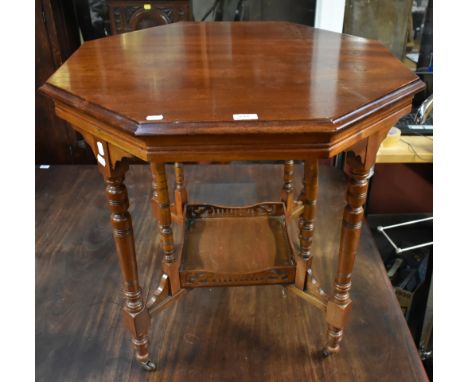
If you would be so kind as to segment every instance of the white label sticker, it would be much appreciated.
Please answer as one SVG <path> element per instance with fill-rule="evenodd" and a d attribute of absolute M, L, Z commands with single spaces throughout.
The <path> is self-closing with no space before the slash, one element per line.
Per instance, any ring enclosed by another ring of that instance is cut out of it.
<path fill-rule="evenodd" d="M 102 142 L 98 141 L 97 142 L 97 146 L 99 154 L 103 156 L 104 154 L 104 148 Z"/>
<path fill-rule="evenodd" d="M 233 114 L 233 119 L 236 120 L 258 120 L 258 115 L 256 114 Z"/>
<path fill-rule="evenodd" d="M 97 158 L 98 162 L 104 167 L 106 166 L 106 162 L 104 158 L 105 157 L 103 157 L 99 154 L 98 153 Z"/>
<path fill-rule="evenodd" d="M 49 169 L 50 167 L 50 165 L 40 165 L 39 168 L 42 169 Z"/>
<path fill-rule="evenodd" d="M 163 120 L 163 115 L 148 115 L 146 118 L 146 120 L 151 121 L 156 121 Z"/>

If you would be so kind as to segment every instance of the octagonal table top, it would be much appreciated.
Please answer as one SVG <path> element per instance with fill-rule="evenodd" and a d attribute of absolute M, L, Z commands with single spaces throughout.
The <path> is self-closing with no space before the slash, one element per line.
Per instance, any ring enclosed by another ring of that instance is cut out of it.
<path fill-rule="evenodd" d="M 119 129 L 136 135 L 181 134 L 229 133 L 243 130 L 258 133 L 267 132 L 271 129 L 288 132 L 333 132 L 344 128 L 352 123 L 415 93 L 423 88 L 424 84 L 379 42 L 286 22 L 182 22 L 137 31 L 86 42 L 52 75 L 41 89 L 55 100 L 76 108 Z"/>

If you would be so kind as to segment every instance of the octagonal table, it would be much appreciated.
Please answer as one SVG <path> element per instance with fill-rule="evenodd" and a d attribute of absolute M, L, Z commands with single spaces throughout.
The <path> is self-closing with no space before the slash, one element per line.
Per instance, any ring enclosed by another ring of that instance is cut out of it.
<path fill-rule="evenodd" d="M 148 338 L 151 317 L 192 288 L 268 284 L 281 284 L 325 313 L 328 326 L 328 339 L 322 352 L 324 356 L 338 351 L 346 319 L 351 307 L 351 275 L 360 234 L 368 185 L 379 144 L 396 121 L 411 110 L 412 97 L 424 87 L 423 83 L 379 42 L 284 22 L 210 23 L 183 22 L 86 42 L 73 55 L 40 89 L 54 99 L 57 114 L 82 134 L 96 156 L 99 170 L 104 177 L 116 249 L 123 278 L 124 316 L 136 350 L 136 357 L 146 370 L 156 369 L 150 357 Z M 280 199 L 240 208 L 205 204 L 190 204 L 184 181 L 182 161 L 285 160 L 283 189 L 279 193 Z M 317 195 L 317 159 L 331 157 L 345 151 L 348 183 L 334 291 L 325 293 L 312 269 L 313 255 L 311 251 Z M 159 222 L 160 248 L 164 256 L 160 285 L 145 302 L 138 275 L 129 205 L 124 179 L 131 156 L 149 162 L 153 178 L 153 212 Z M 304 161 L 303 189 L 298 199 L 294 201 L 292 184 L 294 159 Z M 166 162 L 175 162 L 176 181 L 174 204 L 170 203 L 165 171 Z M 294 241 L 291 226 L 295 216 L 299 216 L 299 239 Z"/>

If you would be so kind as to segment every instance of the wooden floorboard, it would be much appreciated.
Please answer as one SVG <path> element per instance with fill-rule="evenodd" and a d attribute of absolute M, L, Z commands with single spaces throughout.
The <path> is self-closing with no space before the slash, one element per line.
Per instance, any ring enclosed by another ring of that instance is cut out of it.
<path fill-rule="evenodd" d="M 36 381 L 341 381 L 423 381 L 426 377 L 413 342 L 370 234 L 365 225 L 354 273 L 352 295 L 354 306 L 339 354 L 322 360 L 317 354 L 326 339 L 326 326 L 322 312 L 278 286 L 195 289 L 152 320 L 151 349 L 159 371 L 146 374 L 133 360 L 129 337 L 124 329 L 121 315 L 120 276 L 112 238 L 102 179 L 94 166 L 51 166 L 48 170 L 36 169 Z M 281 165 L 235 165 L 185 166 L 190 201 L 232 204 L 245 204 L 278 199 L 282 178 Z M 316 231 L 313 247 L 315 272 L 326 290 L 330 292 L 336 263 L 342 209 L 344 202 L 344 176 L 332 168 L 321 166 Z M 150 213 L 151 178 L 148 166 L 136 165 L 131 167 L 127 179 L 135 234 L 140 276 L 146 290 L 155 288 L 161 272 L 157 244 L 156 224 Z M 296 176 L 297 189 L 303 172 L 298 166 Z M 172 170 L 168 167 L 169 183 L 174 184 Z"/>

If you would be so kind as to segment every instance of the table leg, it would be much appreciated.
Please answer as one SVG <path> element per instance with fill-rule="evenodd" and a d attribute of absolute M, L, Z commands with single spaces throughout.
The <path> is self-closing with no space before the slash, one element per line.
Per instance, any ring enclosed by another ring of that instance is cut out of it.
<path fill-rule="evenodd" d="M 153 178 L 153 189 L 154 191 L 152 200 L 153 204 L 153 211 L 159 221 L 160 239 L 160 245 L 164 256 L 163 261 L 166 263 L 171 263 L 175 261 L 175 250 L 171 222 L 171 218 L 169 196 L 164 163 L 151 163 L 151 170 Z"/>
<path fill-rule="evenodd" d="M 321 297 L 318 282 L 312 274 L 312 254 L 311 250 L 314 231 L 314 223 L 317 200 L 318 192 L 318 164 L 317 160 L 306 160 L 304 164 L 303 188 L 301 194 L 301 214 L 298 219 L 299 231 L 299 242 L 300 246 L 299 253 L 300 258 L 297 258 L 295 287 L 300 291 L 309 292 L 316 294 Z M 299 295 L 307 299 L 310 299 L 301 293 Z M 299 291 L 293 291 L 297 294 Z"/>
<path fill-rule="evenodd" d="M 318 160 L 306 160 L 304 163 L 304 168 L 303 187 L 300 198 L 303 207 L 298 221 L 299 225 L 299 242 L 300 246 L 298 256 L 296 259 L 296 276 L 294 285 L 288 287 L 293 293 L 326 312 L 327 300 L 326 293 L 322 290 L 318 281 L 312 271 L 312 262 L 313 256 L 311 251 L 315 226 L 314 225 L 315 216 L 318 194 Z"/>
<path fill-rule="evenodd" d="M 285 205 L 287 212 L 290 213 L 293 211 L 294 205 L 294 189 L 293 185 L 294 167 L 294 160 L 287 160 L 284 165 L 283 186 L 281 193 L 281 200 Z"/>
<path fill-rule="evenodd" d="M 124 182 L 125 173 L 129 166 L 124 162 L 118 162 L 112 170 L 105 176 L 106 188 L 106 194 L 109 208 L 111 212 L 111 222 L 113 229 L 113 234 L 120 267 L 124 282 L 123 293 L 125 300 L 125 305 L 123 309 L 125 323 L 132 335 L 132 341 L 136 350 L 136 358 L 147 371 L 155 370 L 155 365 L 149 358 L 149 345 L 148 332 L 150 324 L 150 317 L 142 295 L 142 289 L 139 284 L 137 265 L 135 250 L 131 217 L 128 211 L 129 204 L 127 192 Z"/>
<path fill-rule="evenodd" d="M 351 309 L 351 300 L 350 296 L 351 282 L 351 275 L 359 242 L 364 211 L 363 207 L 366 200 L 368 185 L 368 180 L 371 170 L 371 166 L 361 163 L 361 159 L 352 153 L 348 153 L 346 160 L 348 180 L 346 199 L 346 204 L 343 216 L 337 273 L 335 280 L 334 296 L 329 301 L 327 307 L 328 339 L 327 347 L 322 351 L 325 356 L 338 351 L 343 334 L 343 329 L 348 315 Z"/>
<path fill-rule="evenodd" d="M 164 273 L 163 278 L 166 274 L 169 281 L 166 285 L 168 295 L 175 296 L 181 290 L 179 274 L 180 258 L 176 258 L 176 251 L 174 243 L 169 197 L 164 163 L 151 163 L 151 168 L 153 179 L 153 189 L 154 191 L 152 201 L 153 211 L 159 222 L 160 238 L 160 245 L 163 255 L 163 262 L 162 267 Z"/>
<path fill-rule="evenodd" d="M 175 170 L 176 183 L 175 196 L 175 205 L 176 213 L 178 217 L 183 217 L 183 211 L 184 207 L 187 202 L 187 192 L 184 185 L 184 172 L 182 164 L 177 161 L 174 166 Z"/>
<path fill-rule="evenodd" d="M 318 192 L 318 164 L 317 160 L 307 160 L 304 162 L 303 193 L 302 200 L 304 208 L 302 214 L 299 219 L 300 237 L 300 253 L 302 257 L 308 264 L 309 269 L 311 265 L 312 257 L 311 249 L 314 230 L 314 223 L 317 200 Z"/>

